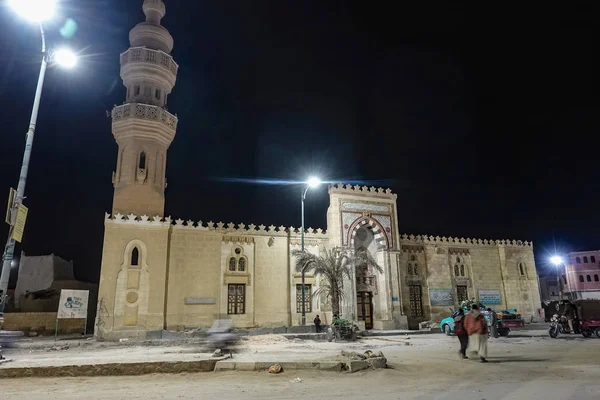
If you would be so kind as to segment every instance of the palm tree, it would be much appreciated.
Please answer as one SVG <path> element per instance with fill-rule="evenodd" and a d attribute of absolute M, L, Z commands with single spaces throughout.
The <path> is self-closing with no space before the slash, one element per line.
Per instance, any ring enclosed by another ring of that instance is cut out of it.
<path fill-rule="evenodd" d="M 363 248 L 354 251 L 338 247 L 329 250 L 326 249 L 323 255 L 315 255 L 306 251 L 294 250 L 291 254 L 297 258 L 296 269 L 299 272 L 306 271 L 313 271 L 315 275 L 319 275 L 324 278 L 320 285 L 318 290 L 313 294 L 316 296 L 323 294 L 331 300 L 333 315 L 340 315 L 340 301 L 344 298 L 343 285 L 344 276 L 352 280 L 352 271 L 359 267 L 371 267 L 381 273 L 384 271 L 376 262 L 367 250 Z"/>

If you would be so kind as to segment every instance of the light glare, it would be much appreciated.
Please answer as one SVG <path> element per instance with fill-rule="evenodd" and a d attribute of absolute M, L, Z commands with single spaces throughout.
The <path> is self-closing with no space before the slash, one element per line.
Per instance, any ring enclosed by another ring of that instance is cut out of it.
<path fill-rule="evenodd" d="M 308 186 L 312 188 L 316 188 L 317 187 L 321 184 L 321 180 L 319 178 L 315 177 L 310 177 L 307 182 Z"/>
<path fill-rule="evenodd" d="M 563 263 L 563 259 L 561 256 L 555 255 L 550 258 L 551 263 L 555 265 L 555 266 L 562 265 Z"/>
<path fill-rule="evenodd" d="M 9 0 L 8 4 L 18 15 L 32 22 L 40 23 L 48 20 L 53 17 L 55 10 L 55 0 Z"/>
<path fill-rule="evenodd" d="M 77 63 L 77 55 L 73 52 L 67 49 L 62 49 L 55 52 L 54 59 L 57 64 L 62 66 L 66 68 L 73 68 Z"/>

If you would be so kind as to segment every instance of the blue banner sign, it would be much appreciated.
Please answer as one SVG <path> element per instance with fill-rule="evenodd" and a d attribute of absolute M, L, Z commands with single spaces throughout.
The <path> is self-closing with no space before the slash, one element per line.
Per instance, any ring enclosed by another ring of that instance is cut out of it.
<path fill-rule="evenodd" d="M 479 301 L 485 305 L 497 305 L 501 304 L 501 298 L 500 291 L 498 290 L 479 290 Z"/>

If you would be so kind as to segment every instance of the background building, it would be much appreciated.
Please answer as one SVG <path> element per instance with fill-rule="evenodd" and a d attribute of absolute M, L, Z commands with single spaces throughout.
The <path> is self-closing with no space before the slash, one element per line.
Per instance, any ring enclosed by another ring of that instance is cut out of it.
<path fill-rule="evenodd" d="M 565 294 L 571 299 L 600 299 L 600 251 L 593 251 L 573 252 L 568 254 L 565 267 L 566 273 L 566 287 Z"/>
<path fill-rule="evenodd" d="M 98 338 L 144 337 L 153 331 L 210 326 L 216 318 L 230 318 L 236 327 L 268 327 L 301 325 L 301 276 L 296 271 L 292 251 L 300 248 L 301 233 L 293 227 L 186 221 L 164 217 L 167 151 L 176 133 L 178 118 L 165 109 L 166 99 L 174 87 L 178 66 L 170 55 L 174 40 L 160 22 L 167 11 L 162 0 L 145 0 L 143 6 L 147 21 L 137 25 L 130 33 L 131 48 L 121 55 L 121 76 L 127 89 L 126 103 L 113 109 L 113 134 L 118 146 L 118 162 L 113 176 L 114 198 L 112 214 L 106 215 L 96 328 Z M 306 250 L 317 254 L 330 247 L 366 248 L 383 269 L 383 273 L 360 268 L 344 283 L 343 317 L 357 321 L 367 329 L 417 328 L 419 322 L 448 316 L 463 299 L 475 298 L 494 308 L 517 308 L 528 321 L 537 318 L 540 301 L 532 244 L 528 242 L 400 235 L 396 195 L 387 189 L 337 184 L 328 186 L 330 202 L 327 212 L 327 230 L 308 228 L 306 235 Z M 307 322 L 319 313 L 325 323 L 331 322 L 331 306 L 326 299 L 310 295 L 306 297 Z M 308 294 L 316 293 L 321 283 L 319 277 L 310 275 L 306 279 Z"/>

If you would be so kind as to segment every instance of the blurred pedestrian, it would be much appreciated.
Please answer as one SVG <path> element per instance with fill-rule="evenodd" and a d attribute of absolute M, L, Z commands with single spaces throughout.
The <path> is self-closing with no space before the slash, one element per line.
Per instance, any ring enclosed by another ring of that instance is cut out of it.
<path fill-rule="evenodd" d="M 487 308 L 490 318 L 490 328 L 491 334 L 494 338 L 498 338 L 499 337 L 498 328 L 498 320 L 497 313 L 490 308 Z"/>
<path fill-rule="evenodd" d="M 314 320 L 314 324 L 316 329 L 316 333 L 320 333 L 321 331 L 321 320 L 319 316 L 318 314 Z"/>
<path fill-rule="evenodd" d="M 480 360 L 483 364 L 488 362 L 487 357 L 488 326 L 487 322 L 483 314 L 481 313 L 477 304 L 473 304 L 472 309 L 466 316 L 464 326 L 469 336 L 470 348 L 480 356 Z"/>
<path fill-rule="evenodd" d="M 464 326 L 465 318 L 464 309 L 460 308 L 457 314 L 454 318 L 454 330 L 459 340 L 460 345 L 459 356 L 463 359 L 469 359 L 466 355 L 466 351 L 468 346 L 469 341 L 469 337 L 466 331 Z"/>

